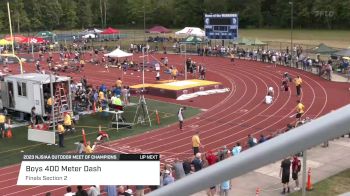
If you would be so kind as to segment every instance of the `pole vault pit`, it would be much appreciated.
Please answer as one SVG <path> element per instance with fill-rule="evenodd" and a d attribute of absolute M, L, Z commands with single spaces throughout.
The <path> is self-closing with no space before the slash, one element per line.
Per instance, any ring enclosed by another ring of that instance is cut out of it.
<path fill-rule="evenodd" d="M 145 88 L 145 94 L 169 98 L 176 98 L 184 94 L 189 94 L 204 91 L 216 89 L 222 89 L 223 85 L 219 82 L 204 80 L 192 79 L 194 80 L 185 80 L 175 81 L 173 80 L 163 81 L 157 84 L 142 84 L 131 86 L 130 87 L 133 94 L 137 93 L 139 91 L 143 88 Z"/>

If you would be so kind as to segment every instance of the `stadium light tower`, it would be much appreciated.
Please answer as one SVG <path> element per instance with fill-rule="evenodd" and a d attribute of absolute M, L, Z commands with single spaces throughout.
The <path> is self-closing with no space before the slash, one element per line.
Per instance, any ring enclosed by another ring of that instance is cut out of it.
<path fill-rule="evenodd" d="M 290 34 L 291 32 L 291 49 L 290 47 L 291 55 L 291 62 L 290 66 L 294 65 L 293 64 L 293 9 L 294 5 L 293 1 L 289 1 L 289 3 L 291 6 L 291 27 L 290 32 L 291 30 Z"/>

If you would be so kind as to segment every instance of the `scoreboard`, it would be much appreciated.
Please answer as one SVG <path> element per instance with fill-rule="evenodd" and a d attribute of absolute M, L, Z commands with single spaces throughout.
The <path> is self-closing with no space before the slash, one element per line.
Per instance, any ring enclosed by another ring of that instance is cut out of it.
<path fill-rule="evenodd" d="M 223 39 L 221 40 L 227 39 L 232 40 L 236 40 L 238 36 L 238 15 L 234 13 L 230 14 L 205 14 L 204 24 L 205 34 L 209 39 Z"/>

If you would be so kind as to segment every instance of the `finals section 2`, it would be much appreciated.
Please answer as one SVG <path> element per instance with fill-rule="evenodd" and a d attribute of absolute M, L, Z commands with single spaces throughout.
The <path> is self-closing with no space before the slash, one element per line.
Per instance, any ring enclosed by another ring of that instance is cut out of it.
<path fill-rule="evenodd" d="M 160 158 L 159 154 L 24 154 L 23 157 L 17 182 L 17 185 L 77 185 L 106 184 L 104 185 L 115 184 L 142 185 L 159 185 L 160 162 Z"/>

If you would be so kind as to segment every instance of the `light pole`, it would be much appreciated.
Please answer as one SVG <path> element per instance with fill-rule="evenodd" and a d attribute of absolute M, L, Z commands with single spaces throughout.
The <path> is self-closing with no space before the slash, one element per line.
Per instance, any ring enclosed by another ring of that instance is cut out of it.
<path fill-rule="evenodd" d="M 143 0 L 143 7 L 144 21 L 144 33 L 143 31 L 144 35 L 144 41 L 146 45 L 146 36 L 145 32 L 146 26 L 146 20 L 145 5 L 145 0 Z"/>
<path fill-rule="evenodd" d="M 290 47 L 291 55 L 291 63 L 290 65 L 292 68 L 293 64 L 293 8 L 294 6 L 293 1 L 290 1 L 289 3 L 291 6 L 291 33 L 290 31 L 291 35 L 291 49 Z"/>

